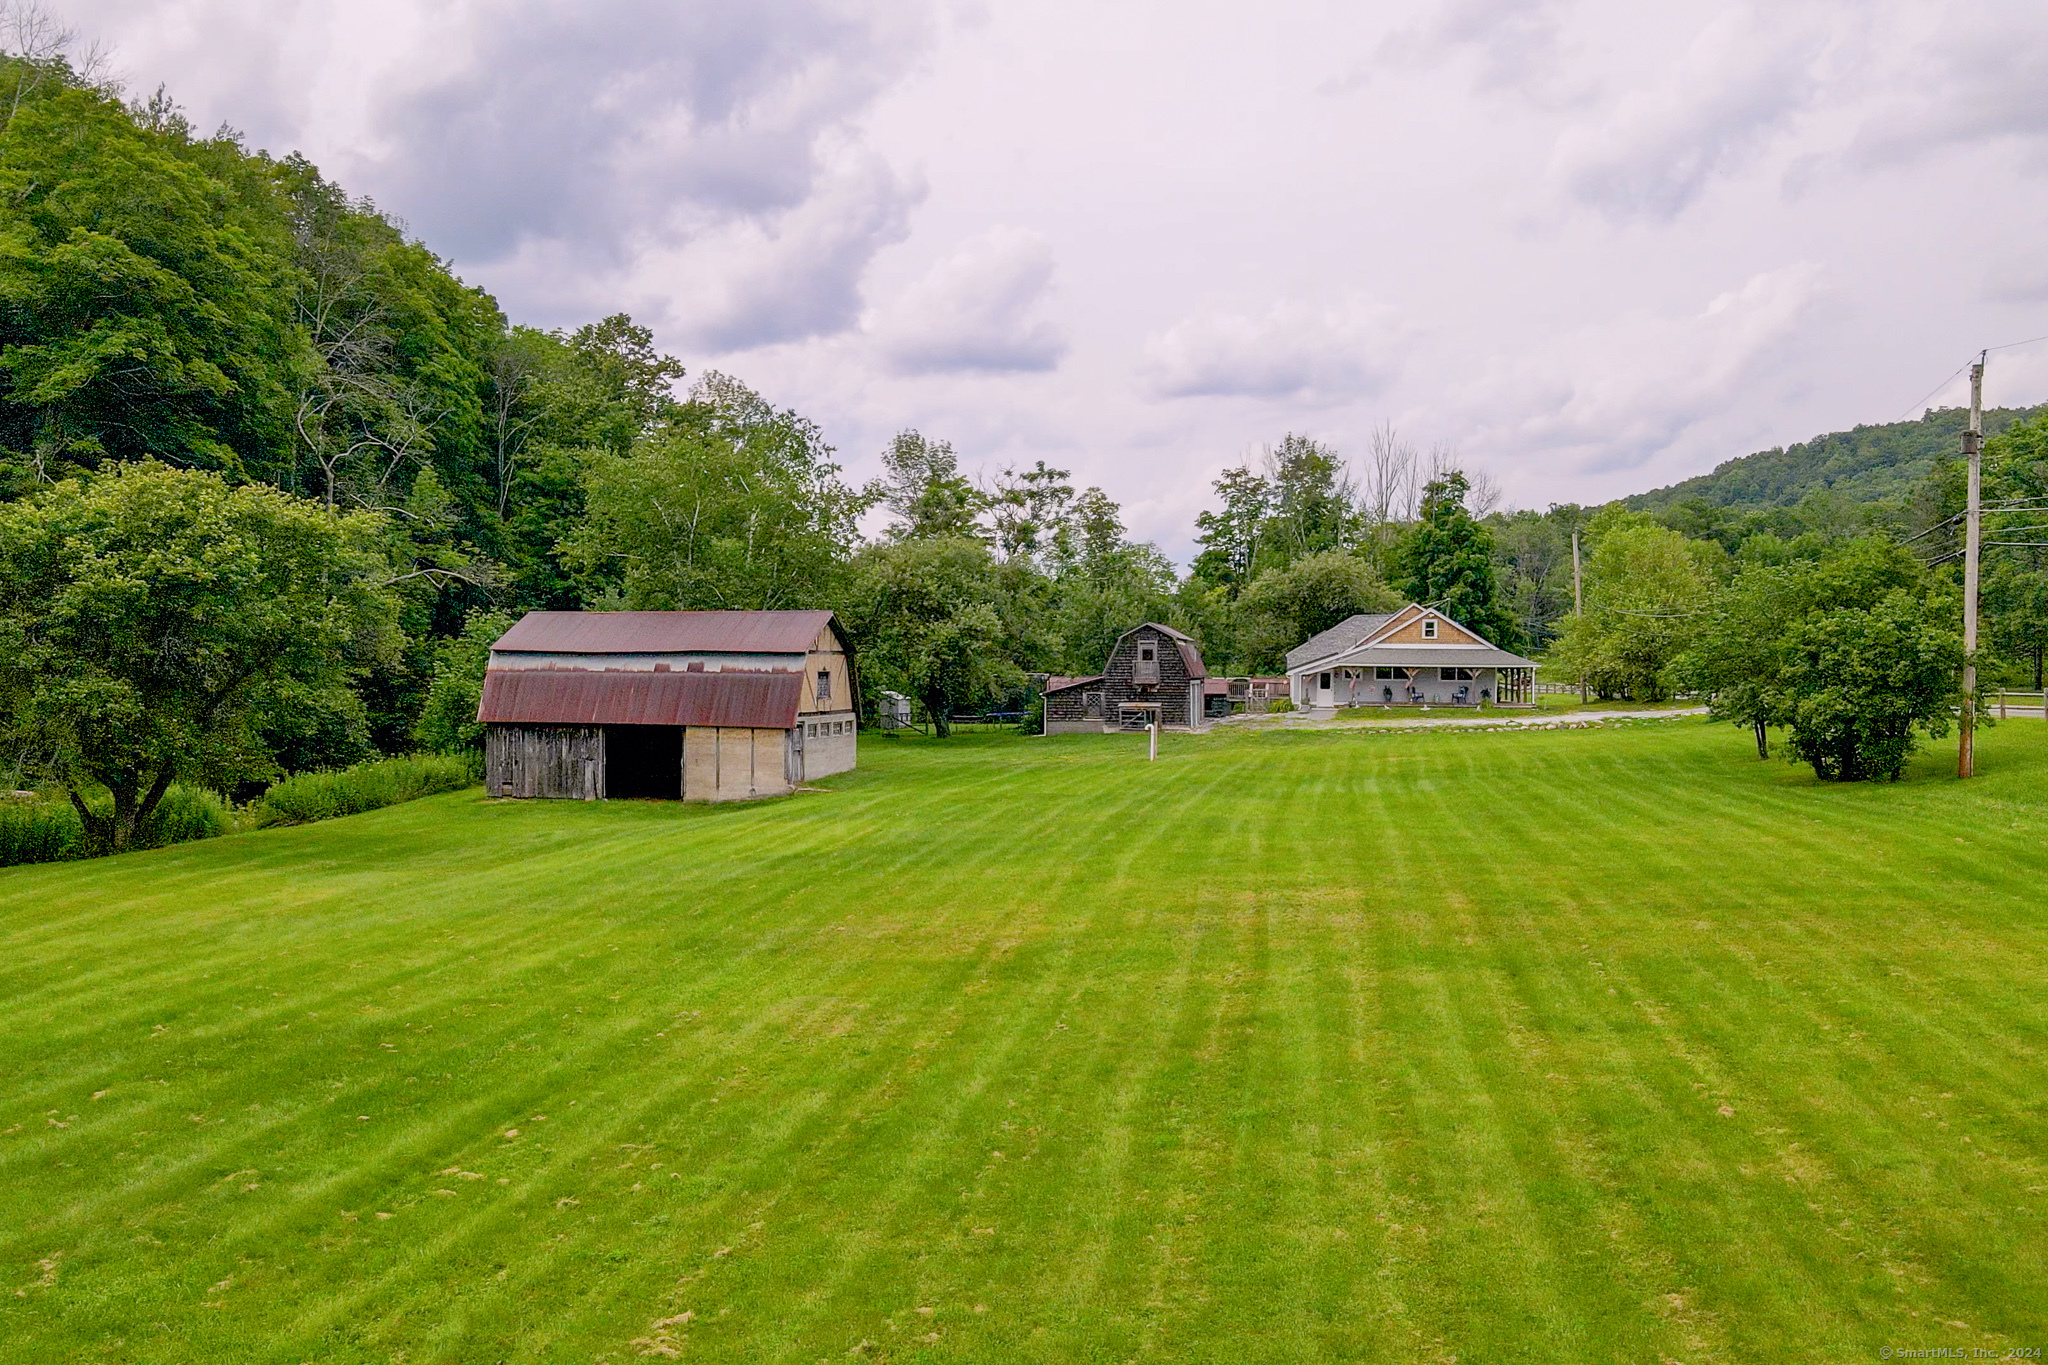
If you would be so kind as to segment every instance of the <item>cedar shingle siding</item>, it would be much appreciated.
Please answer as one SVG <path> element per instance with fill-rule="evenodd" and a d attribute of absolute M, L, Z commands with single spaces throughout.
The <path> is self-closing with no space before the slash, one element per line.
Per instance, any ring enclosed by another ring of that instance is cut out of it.
<path fill-rule="evenodd" d="M 1190 726 L 1189 683 L 1201 681 L 1189 668 L 1176 639 L 1149 625 L 1125 634 L 1114 647 L 1105 670 L 1104 687 L 1107 714 L 1105 720 L 1114 725 L 1118 706 L 1125 702 L 1156 701 L 1160 708 L 1160 720 L 1163 725 Z M 1159 681 L 1156 688 L 1140 688 L 1135 681 L 1141 646 L 1154 649 Z"/>
<path fill-rule="evenodd" d="M 1155 623 L 1147 623 L 1123 634 L 1114 645 L 1102 676 L 1055 683 L 1045 691 L 1045 733 L 1095 732 L 1137 719 L 1128 707 L 1134 703 L 1156 704 L 1162 725 L 1189 728 L 1202 724 L 1201 696 L 1206 670 L 1198 650 L 1190 637 Z M 1154 651 L 1149 669 L 1142 667 L 1141 650 Z M 1146 678 L 1156 675 L 1156 683 L 1139 680 L 1142 672 Z"/>

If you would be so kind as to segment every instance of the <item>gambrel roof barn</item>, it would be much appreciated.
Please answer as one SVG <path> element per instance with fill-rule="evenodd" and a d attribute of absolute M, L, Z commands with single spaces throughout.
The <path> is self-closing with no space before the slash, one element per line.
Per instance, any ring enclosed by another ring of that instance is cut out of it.
<path fill-rule="evenodd" d="M 477 716 L 486 726 L 486 783 L 491 795 L 592 799 L 615 796 L 725 800 L 786 793 L 805 780 L 854 767 L 856 724 L 851 650 L 831 611 L 530 612 L 493 644 Z"/>

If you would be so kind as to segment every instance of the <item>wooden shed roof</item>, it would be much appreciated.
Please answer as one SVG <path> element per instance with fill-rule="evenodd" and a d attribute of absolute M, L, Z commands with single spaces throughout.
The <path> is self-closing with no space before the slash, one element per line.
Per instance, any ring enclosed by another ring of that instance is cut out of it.
<path fill-rule="evenodd" d="M 482 722 L 569 725 L 631 724 L 786 729 L 795 726 L 802 695 L 802 674 L 792 671 L 666 672 L 543 668 L 539 669 L 491 669 L 486 672 L 477 718 Z"/>
<path fill-rule="evenodd" d="M 806 654 L 834 616 L 829 610 L 796 611 L 721 611 L 529 612 L 492 646 L 494 650 L 527 653 L 594 654 L 672 653 Z"/>

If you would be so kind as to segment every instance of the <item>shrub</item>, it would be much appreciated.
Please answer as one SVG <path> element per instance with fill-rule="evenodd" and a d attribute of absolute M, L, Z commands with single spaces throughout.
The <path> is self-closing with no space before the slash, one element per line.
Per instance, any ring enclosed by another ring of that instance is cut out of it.
<path fill-rule="evenodd" d="M 0 801 L 0 866 L 59 861 L 88 856 L 92 853 L 79 815 L 68 802 L 52 799 Z M 128 846 L 129 850 L 154 848 L 232 833 L 235 827 L 234 815 L 220 795 L 205 789 L 173 783 L 149 819 L 141 824 Z M 102 793 L 87 800 L 97 813 L 111 814 L 112 800 Z"/>
<path fill-rule="evenodd" d="M 82 856 L 82 827 L 76 812 L 68 805 L 46 800 L 0 800 L 0 866 L 56 861 Z"/>
<path fill-rule="evenodd" d="M 469 786 L 480 780 L 480 757 L 467 754 L 425 754 L 359 764 L 346 769 L 302 774 L 285 779 L 271 787 L 252 809 L 253 821 L 258 827 L 304 823 L 363 812 Z"/>
<path fill-rule="evenodd" d="M 206 789 L 173 784 L 150 817 L 137 830 L 129 848 L 153 848 L 232 833 L 236 827 L 235 816 L 220 795 Z M 111 801 L 106 805 L 111 814 Z"/>
<path fill-rule="evenodd" d="M 1267 712 L 1271 714 L 1286 713 L 1296 709 L 1294 704 L 1289 698 L 1274 698 L 1267 703 Z"/>

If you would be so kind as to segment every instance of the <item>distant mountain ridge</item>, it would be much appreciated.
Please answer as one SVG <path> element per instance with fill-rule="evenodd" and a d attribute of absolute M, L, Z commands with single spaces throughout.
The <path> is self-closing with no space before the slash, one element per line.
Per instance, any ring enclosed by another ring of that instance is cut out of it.
<path fill-rule="evenodd" d="M 1881 501 L 1906 494 L 1929 473 L 1940 456 L 1957 454 L 1967 415 L 1965 408 L 1928 409 L 1919 420 L 1857 426 L 1846 432 L 1826 433 L 1805 442 L 1730 459 L 1706 474 L 1620 500 L 1630 510 L 1651 511 L 1694 499 L 1729 507 L 1791 506 L 1816 489 L 1835 488 L 1859 502 Z M 1983 414 L 1986 435 L 1994 435 L 2019 420 L 2048 412 L 2048 403 L 2034 407 L 1990 409 Z"/>

